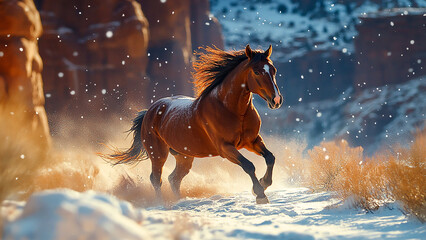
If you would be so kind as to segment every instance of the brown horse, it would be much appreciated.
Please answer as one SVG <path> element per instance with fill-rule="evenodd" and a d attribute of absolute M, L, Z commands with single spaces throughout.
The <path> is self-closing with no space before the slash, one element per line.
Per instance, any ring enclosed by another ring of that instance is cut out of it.
<path fill-rule="evenodd" d="M 151 182 L 156 192 L 157 197 L 161 198 L 162 170 L 169 152 L 176 158 L 176 166 L 168 179 L 176 196 L 180 198 L 180 187 L 183 177 L 187 175 L 191 169 L 194 157 L 202 157 L 221 156 L 240 166 L 250 177 L 253 183 L 253 191 L 256 196 L 256 203 L 269 203 L 264 191 L 272 182 L 272 174 L 275 158 L 271 152 L 267 149 L 259 133 L 261 122 L 260 117 L 252 102 L 252 93 L 257 94 L 265 100 L 270 108 L 275 109 L 280 107 L 283 101 L 275 79 L 276 69 L 269 57 L 272 51 L 272 45 L 266 51 L 252 50 L 248 44 L 244 51 L 225 52 L 216 48 L 205 47 L 206 54 L 199 54 L 200 58 L 193 65 L 195 71 L 193 75 L 197 98 L 193 98 L 182 96 L 163 98 L 157 101 L 147 110 L 141 111 L 133 122 L 133 127 L 129 130 L 134 132 L 133 145 L 126 151 L 122 152 L 118 151 L 110 155 L 103 155 L 115 164 L 128 163 L 134 163 L 140 160 L 150 158 L 152 165 Z M 245 148 L 265 158 L 267 169 L 263 178 L 257 179 L 254 165 L 237 150 Z"/>

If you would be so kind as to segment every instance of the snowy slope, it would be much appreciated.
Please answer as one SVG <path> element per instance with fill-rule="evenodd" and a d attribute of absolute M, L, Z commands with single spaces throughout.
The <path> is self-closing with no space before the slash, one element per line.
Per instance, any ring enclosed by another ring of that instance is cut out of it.
<path fill-rule="evenodd" d="M 251 193 L 243 192 L 230 197 L 214 196 L 207 198 L 187 198 L 167 207 L 161 206 L 138 209 L 133 208 L 129 203 L 117 200 L 115 197 L 93 192 L 79 193 L 68 190 L 45 191 L 34 195 L 26 202 L 3 202 L 1 212 L 6 220 L 2 239 L 173 239 L 383 239 L 387 238 L 398 239 L 423 239 L 426 233 L 426 227 L 413 219 L 409 219 L 400 212 L 397 205 L 388 206 L 372 214 L 359 210 L 346 208 L 344 204 L 337 207 L 329 207 L 338 202 L 328 193 L 313 193 L 304 188 L 290 188 L 267 193 L 272 204 L 256 205 Z"/>

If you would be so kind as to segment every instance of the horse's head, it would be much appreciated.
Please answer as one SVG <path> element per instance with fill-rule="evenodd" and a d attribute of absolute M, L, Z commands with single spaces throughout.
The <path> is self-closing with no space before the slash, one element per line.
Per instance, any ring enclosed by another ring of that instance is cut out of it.
<path fill-rule="evenodd" d="M 283 102 L 283 98 L 278 88 L 275 77 L 276 72 L 276 68 L 274 67 L 272 62 L 269 58 L 272 52 L 272 46 L 270 45 L 268 49 L 263 53 L 256 51 L 252 51 L 249 45 L 247 45 L 245 51 L 248 58 L 248 69 L 247 86 L 250 92 L 257 94 L 265 100 L 268 104 L 269 108 L 273 109 L 277 109 L 281 106 Z"/>

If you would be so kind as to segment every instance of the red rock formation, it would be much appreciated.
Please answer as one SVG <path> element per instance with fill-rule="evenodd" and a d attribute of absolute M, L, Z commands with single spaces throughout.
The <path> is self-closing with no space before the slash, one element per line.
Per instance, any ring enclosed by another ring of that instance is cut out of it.
<path fill-rule="evenodd" d="M 201 46 L 210 46 L 214 45 L 220 49 L 224 49 L 224 42 L 222 34 L 222 29 L 220 24 L 216 18 L 210 13 L 210 2 L 207 0 L 191 0 L 191 21 L 192 45 L 194 50 L 196 50 Z"/>
<path fill-rule="evenodd" d="M 40 138 L 39 142 L 44 146 L 48 146 L 50 141 L 49 130 L 44 105 L 43 85 L 41 75 L 43 65 L 38 50 L 38 44 L 37 40 L 42 32 L 42 28 L 39 14 L 32 0 L 19 0 L 15 1 L 0 1 L 0 14 L 1 18 L 0 23 L 0 108 L 6 109 L 13 115 L 27 119 L 28 124 L 21 127 L 27 128 L 29 132 Z"/>
<path fill-rule="evenodd" d="M 359 63 L 356 67 L 354 86 L 358 91 L 360 87 L 373 87 L 382 86 L 388 84 L 401 83 L 426 74 L 426 69 L 424 68 L 426 47 L 426 33 L 425 18 L 426 8 L 411 9 L 394 9 L 371 14 L 361 17 L 362 23 L 357 26 L 359 34 L 355 40 L 356 58 Z"/>
<path fill-rule="evenodd" d="M 190 80 L 189 65 L 192 59 L 191 25 L 190 18 L 190 0 L 174 1 L 140 1 L 143 12 L 145 13 L 150 24 L 150 29 L 149 56 L 148 73 L 152 80 L 153 85 L 149 88 L 153 91 L 153 100 L 173 94 L 181 94 L 192 95 L 192 87 Z"/>
<path fill-rule="evenodd" d="M 47 110 L 51 113 L 68 111 L 75 112 L 81 115 L 97 116 L 103 112 L 114 113 L 122 111 L 133 103 L 139 106 L 144 102 L 148 81 L 145 73 L 147 60 L 146 53 L 148 42 L 148 23 L 142 12 L 138 3 L 132 0 L 113 0 L 109 1 L 97 0 L 46 0 L 39 3 L 45 32 L 40 41 L 41 54 L 45 62 L 45 70 L 43 74 L 45 81 L 45 89 L 47 97 Z"/>
<path fill-rule="evenodd" d="M 223 39 L 220 26 L 217 20 L 213 17 L 209 15 L 209 0 L 203 0 L 161 1 L 146 1 L 138 0 L 150 24 L 149 61 L 147 72 L 152 80 L 153 100 L 162 97 L 177 94 L 193 95 L 190 74 L 193 57 L 193 50 L 203 45 L 213 45 L 223 48 Z"/>

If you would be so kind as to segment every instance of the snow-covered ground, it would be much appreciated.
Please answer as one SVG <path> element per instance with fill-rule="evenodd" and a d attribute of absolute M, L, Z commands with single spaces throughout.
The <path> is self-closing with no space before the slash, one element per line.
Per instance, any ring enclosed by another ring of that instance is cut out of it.
<path fill-rule="evenodd" d="M 228 196 L 215 195 L 207 198 L 187 198 L 167 206 L 158 206 L 143 208 L 134 208 L 130 203 L 119 200 L 112 196 L 91 191 L 80 193 L 69 190 L 52 190 L 36 193 L 26 202 L 5 201 L 2 205 L 1 212 L 4 219 L 3 239 L 166 239 L 388 239 L 426 239 L 426 226 L 414 219 L 410 219 L 403 215 L 396 204 L 381 209 L 373 213 L 347 207 L 348 203 L 341 204 L 328 193 L 313 193 L 305 188 L 286 188 L 281 190 L 266 191 L 271 203 L 266 205 L 256 205 L 253 196 L 247 191 Z"/>

